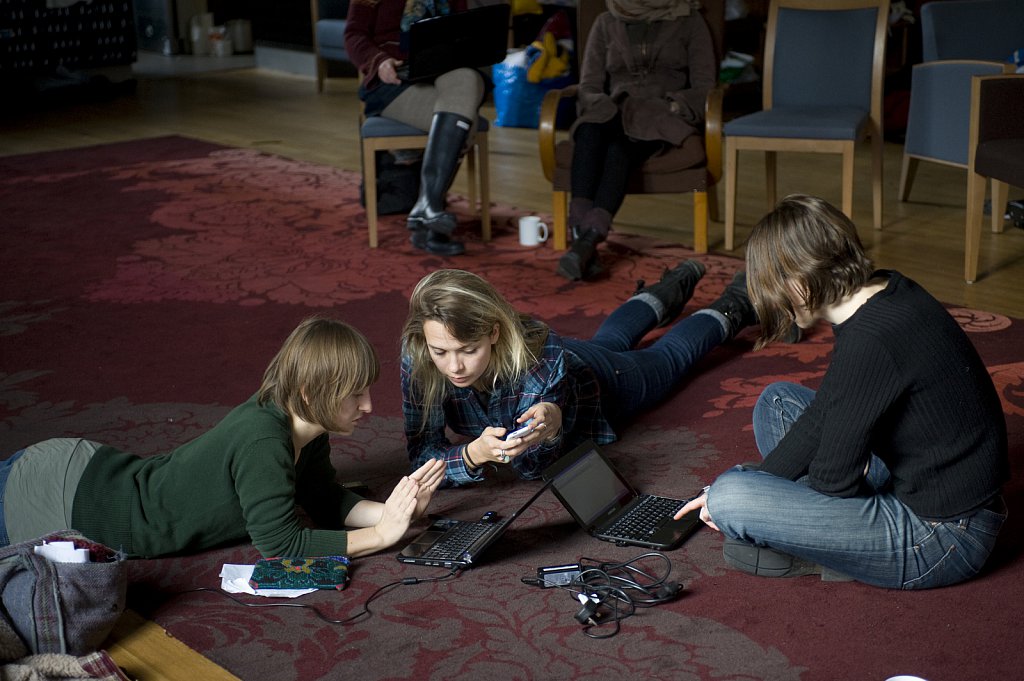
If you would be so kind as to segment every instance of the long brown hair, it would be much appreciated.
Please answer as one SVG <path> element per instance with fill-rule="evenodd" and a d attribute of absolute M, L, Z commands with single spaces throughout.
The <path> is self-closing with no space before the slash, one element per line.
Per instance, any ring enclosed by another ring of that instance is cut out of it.
<path fill-rule="evenodd" d="M 365 390 L 378 380 L 380 369 L 379 360 L 375 350 L 363 334 L 347 323 L 332 319 L 313 317 L 303 321 L 293 330 L 266 369 L 258 395 L 259 404 L 273 403 L 287 413 L 319 426 L 330 432 L 337 432 L 338 426 L 335 420 L 344 399 Z"/>
<path fill-rule="evenodd" d="M 754 227 L 746 247 L 746 262 L 749 294 L 761 323 L 761 335 L 755 347 L 759 348 L 785 337 L 795 316 L 794 301 L 812 311 L 839 302 L 866 284 L 874 270 L 874 265 L 864 251 L 853 221 L 823 199 L 805 195 L 795 194 L 786 197 Z"/>
<path fill-rule="evenodd" d="M 492 349 L 489 366 L 482 379 L 494 388 L 501 384 L 512 384 L 521 379 L 534 363 L 547 337 L 547 326 L 518 313 L 490 283 L 475 274 L 463 270 L 445 269 L 430 273 L 417 284 L 410 299 L 408 316 L 402 334 L 402 352 L 410 358 L 413 393 L 409 398 L 419 401 L 425 415 L 432 409 L 439 408 L 449 388 L 448 380 L 435 366 L 430 356 L 423 330 L 425 321 L 435 321 L 443 325 L 452 336 L 464 343 L 474 343 L 490 335 L 496 326 L 499 331 L 497 341 Z"/>

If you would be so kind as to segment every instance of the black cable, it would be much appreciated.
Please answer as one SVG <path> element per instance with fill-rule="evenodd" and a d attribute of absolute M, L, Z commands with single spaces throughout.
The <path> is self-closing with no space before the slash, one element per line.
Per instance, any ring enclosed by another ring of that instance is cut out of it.
<path fill-rule="evenodd" d="M 362 610 L 347 618 L 340 620 L 329 619 L 315 606 L 302 603 L 252 603 L 241 600 L 229 593 L 222 590 L 208 587 L 199 587 L 176 592 L 172 595 L 179 595 L 200 592 L 216 593 L 225 597 L 242 606 L 257 608 L 275 608 L 288 607 L 309 609 L 319 618 L 328 624 L 343 625 L 349 624 L 364 616 L 373 616 L 369 605 L 386 591 L 400 585 L 412 585 L 429 582 L 438 582 L 457 577 L 461 574 L 461 568 L 453 568 L 448 574 L 429 578 L 423 578 L 409 577 L 381 586 L 368 597 L 362 606 Z"/>
<path fill-rule="evenodd" d="M 678 583 L 668 581 L 672 568 L 670 559 L 660 552 L 650 551 L 623 562 L 603 561 L 581 556 L 578 565 L 581 571 L 567 584 L 553 584 L 538 578 L 524 577 L 520 580 L 526 584 L 545 587 L 556 587 L 567 592 L 583 606 L 576 614 L 576 620 L 582 624 L 584 635 L 597 639 L 610 638 L 620 631 L 622 621 L 633 615 L 638 607 L 649 607 L 674 600 L 683 590 Z M 663 563 L 663 571 L 653 571 L 640 566 L 641 561 L 656 558 Z M 611 626 L 610 631 L 602 634 L 594 630 Z"/>

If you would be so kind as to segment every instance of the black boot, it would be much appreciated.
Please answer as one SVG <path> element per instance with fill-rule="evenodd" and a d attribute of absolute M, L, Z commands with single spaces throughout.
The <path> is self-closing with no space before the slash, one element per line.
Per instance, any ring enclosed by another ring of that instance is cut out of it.
<path fill-rule="evenodd" d="M 560 275 L 573 281 L 584 279 L 589 280 L 597 277 L 603 270 L 596 252 L 597 244 L 603 240 L 600 234 L 594 230 L 588 230 L 573 241 L 570 250 L 560 258 L 556 271 Z"/>
<path fill-rule="evenodd" d="M 412 231 L 410 241 L 415 247 L 437 255 L 450 256 L 461 255 L 466 251 L 463 243 L 452 238 L 447 234 L 425 229 L 416 229 Z"/>
<path fill-rule="evenodd" d="M 735 274 L 733 279 L 718 299 L 709 305 L 708 309 L 716 310 L 728 319 L 730 328 L 729 339 L 733 338 L 743 329 L 749 326 L 758 324 L 759 320 L 748 296 L 745 272 L 741 271 Z"/>
<path fill-rule="evenodd" d="M 639 281 L 635 295 L 646 294 L 653 296 L 661 303 L 662 309 L 658 326 L 663 327 L 673 322 L 679 315 L 687 302 L 692 297 L 695 287 L 705 273 L 705 266 L 698 260 L 684 260 L 671 270 L 666 268 L 659 282 L 646 288 L 643 281 Z"/>
<path fill-rule="evenodd" d="M 407 219 L 407 227 L 412 230 L 423 229 L 450 236 L 457 224 L 454 214 L 445 211 L 447 192 L 456 174 L 460 157 L 473 122 L 458 114 L 447 112 L 437 112 L 433 117 L 427 145 L 423 155 L 419 196 Z"/>

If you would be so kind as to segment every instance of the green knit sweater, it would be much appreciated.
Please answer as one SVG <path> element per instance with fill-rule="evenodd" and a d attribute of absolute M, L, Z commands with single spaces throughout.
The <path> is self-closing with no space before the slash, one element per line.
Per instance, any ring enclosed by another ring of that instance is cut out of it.
<path fill-rule="evenodd" d="M 73 527 L 92 539 L 135 556 L 147 557 L 195 552 L 249 538 L 263 556 L 296 556 L 339 555 L 347 552 L 347 534 L 341 529 L 350 510 L 361 498 L 337 485 L 326 433 L 304 446 L 297 465 L 294 461 L 289 419 L 277 406 L 257 404 L 255 396 L 232 411 L 210 431 L 167 454 L 143 458 L 106 446 L 100 448 L 87 466 L 77 488 L 73 506 Z M 309 529 L 296 514 L 297 501 L 319 527 L 331 529 Z"/>

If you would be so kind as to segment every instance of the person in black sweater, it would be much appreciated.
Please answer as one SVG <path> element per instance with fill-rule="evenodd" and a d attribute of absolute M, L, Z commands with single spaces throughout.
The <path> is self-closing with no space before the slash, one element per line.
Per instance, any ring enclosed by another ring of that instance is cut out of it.
<path fill-rule="evenodd" d="M 747 244 L 748 292 L 762 323 L 757 349 L 786 333 L 793 320 L 806 329 L 822 318 L 833 324 L 835 344 L 831 362 L 817 391 L 795 384 L 777 383 L 765 389 L 754 409 L 754 434 L 763 462 L 731 468 L 675 516 L 699 509 L 702 520 L 725 536 L 723 552 L 726 563 L 751 574 L 777 577 L 819 574 L 825 579 L 851 579 L 886 588 L 921 589 L 955 584 L 977 575 L 988 558 L 1007 513 L 1000 488 L 1009 478 L 1006 424 L 998 394 L 974 346 L 942 305 L 914 282 L 895 271 L 874 270 L 851 221 L 832 205 L 811 196 L 790 195 L 756 225 Z"/>

